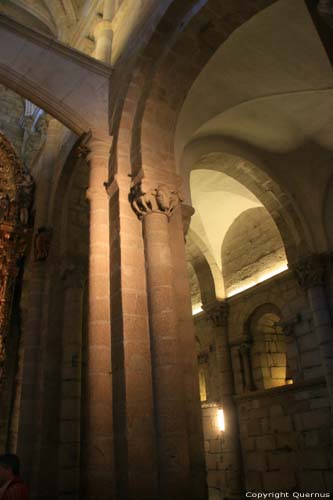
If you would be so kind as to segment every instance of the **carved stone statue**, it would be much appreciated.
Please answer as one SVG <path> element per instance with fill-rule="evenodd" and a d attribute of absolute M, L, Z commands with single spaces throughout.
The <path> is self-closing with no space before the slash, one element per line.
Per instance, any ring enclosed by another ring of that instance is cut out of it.
<path fill-rule="evenodd" d="M 166 184 L 159 184 L 156 188 L 145 192 L 141 190 L 143 185 L 139 184 L 132 188 L 130 197 L 132 206 L 134 210 L 140 218 L 149 213 L 163 213 L 169 217 L 170 217 L 172 213 L 179 203 L 183 201 L 183 198 L 177 190 L 170 189 Z"/>
<path fill-rule="evenodd" d="M 46 260 L 49 254 L 50 245 L 51 241 L 52 230 L 49 228 L 43 227 L 38 228 L 38 229 L 34 239 L 34 255 L 35 261 L 42 261 Z"/>
<path fill-rule="evenodd" d="M 302 259 L 293 266 L 293 267 L 297 281 L 302 288 L 306 289 L 318 286 L 324 285 L 325 279 L 325 270 L 327 263 L 327 256 L 320 254 L 314 254 Z"/>
<path fill-rule="evenodd" d="M 22 181 L 20 187 L 21 192 L 20 195 L 21 200 L 20 201 L 20 221 L 24 226 L 28 225 L 29 219 L 29 212 L 32 204 L 34 191 L 34 181 L 32 177 L 29 173 L 24 173 Z"/>
<path fill-rule="evenodd" d="M 22 150 L 21 155 L 26 168 L 30 168 L 34 164 L 45 143 L 46 138 L 47 126 L 47 121 L 44 115 L 39 118 L 39 119 L 35 125 L 34 130 L 32 128 L 30 131 L 26 130 L 25 133 L 25 138 L 22 145 Z"/>

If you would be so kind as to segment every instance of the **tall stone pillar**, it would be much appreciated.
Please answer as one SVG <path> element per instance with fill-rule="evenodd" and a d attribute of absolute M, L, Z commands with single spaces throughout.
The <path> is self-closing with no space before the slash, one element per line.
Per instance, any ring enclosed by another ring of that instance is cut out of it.
<path fill-rule="evenodd" d="M 174 207 L 172 204 L 170 191 L 163 185 L 158 185 L 155 189 L 142 193 L 139 186 L 134 193 L 133 207 L 142 219 L 145 249 L 150 331 L 152 363 L 157 450 L 159 474 L 159 487 L 158 496 L 160 500 L 173 498 L 179 500 L 189 498 L 189 465 L 188 442 L 184 397 L 183 377 L 178 333 L 173 281 L 173 266 L 169 239 L 168 222 L 173 209 L 179 201 L 174 199 Z"/>
<path fill-rule="evenodd" d="M 94 33 L 96 43 L 95 52 L 95 58 L 107 64 L 111 64 L 112 47 L 113 33 L 112 22 L 111 22 L 115 12 L 115 0 L 104 0 L 103 14 L 103 18 L 96 26 Z"/>
<path fill-rule="evenodd" d="M 331 412 L 333 412 L 333 339 L 332 324 L 325 286 L 325 273 L 328 256 L 322 255 L 314 254 L 298 262 L 294 267 L 295 274 L 299 284 L 306 290 L 313 317 L 313 323 L 318 342 L 322 364 L 327 384 L 331 405 Z"/>
<path fill-rule="evenodd" d="M 197 350 L 192 312 L 191 294 L 186 259 L 184 234 L 186 234 L 190 223 L 190 219 L 194 212 L 193 208 L 178 204 L 169 220 L 169 239 L 171 248 L 173 267 L 173 289 L 178 319 L 178 331 L 182 362 L 187 426 L 187 430 L 189 438 L 189 452 L 191 483 L 191 499 L 201 499 L 206 497 L 206 468 L 204 448 L 202 413 L 199 386 Z"/>
<path fill-rule="evenodd" d="M 251 345 L 249 341 L 245 341 L 240 345 L 239 349 L 239 353 L 243 374 L 243 387 L 246 392 L 255 390 L 255 385 L 253 380 L 253 376 L 251 362 Z"/>
<path fill-rule="evenodd" d="M 228 340 L 228 306 L 226 302 L 218 301 L 204 305 L 203 308 L 214 325 L 216 353 L 219 373 L 220 373 L 219 390 L 220 403 L 224 413 L 225 423 L 225 430 L 223 434 L 223 467 L 226 471 L 224 499 L 229 500 L 243 498 L 243 475 L 237 411 L 233 398 L 235 394 L 235 388 L 230 348 Z"/>
<path fill-rule="evenodd" d="M 104 185 L 108 175 L 108 171 L 110 144 L 94 138 L 89 143 L 90 180 L 87 194 L 90 204 L 90 235 L 89 258 L 88 297 L 89 308 L 87 350 L 87 371 L 84 404 L 84 443 L 82 453 L 84 474 L 83 479 L 83 497 L 90 500 L 110 500 L 114 488 L 113 467 L 113 432 L 112 397 L 111 352 L 110 311 L 109 255 L 109 201 Z"/>
<path fill-rule="evenodd" d="M 142 233 L 142 225 L 131 208 L 128 198 L 131 182 L 129 176 L 117 174 L 107 188 L 110 199 L 110 222 L 111 302 L 113 403 L 114 427 L 114 448 L 116 479 L 116 498 L 130 500 L 154 500 L 158 499 L 157 486 L 157 469 L 151 359 L 151 346 L 149 332 L 144 247 Z"/>
<path fill-rule="evenodd" d="M 64 292 L 64 310 L 62 340 L 61 395 L 60 428 L 58 498 L 74 500 L 80 500 L 80 455 L 81 433 L 81 398 L 82 376 L 82 333 L 84 278 L 84 273 L 77 268 L 76 262 L 66 267 L 63 272 Z"/>

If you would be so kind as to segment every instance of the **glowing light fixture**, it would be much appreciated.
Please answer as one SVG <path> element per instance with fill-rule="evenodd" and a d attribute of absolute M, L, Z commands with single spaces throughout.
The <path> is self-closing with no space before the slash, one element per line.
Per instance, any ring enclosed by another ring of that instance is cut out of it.
<path fill-rule="evenodd" d="M 219 431 L 225 431 L 225 425 L 224 412 L 222 408 L 218 408 L 217 413 L 217 424 Z"/>

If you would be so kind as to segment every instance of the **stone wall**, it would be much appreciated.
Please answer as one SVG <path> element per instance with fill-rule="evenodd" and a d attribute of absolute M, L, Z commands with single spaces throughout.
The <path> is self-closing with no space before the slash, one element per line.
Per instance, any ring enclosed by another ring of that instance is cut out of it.
<path fill-rule="evenodd" d="M 292 273 L 288 271 L 227 300 L 229 305 L 228 334 L 232 357 L 240 438 L 245 474 L 245 489 L 256 491 L 290 491 L 295 488 L 301 491 L 333 491 L 332 478 L 332 463 L 333 432 L 328 397 L 319 354 L 317 339 L 313 329 L 312 316 L 305 293 L 298 285 Z M 208 485 L 211 499 L 223 498 L 223 491 L 233 472 L 229 469 L 227 460 L 228 448 L 228 423 L 224 433 L 217 428 L 217 409 L 224 406 L 220 398 L 223 373 L 219 369 L 216 345 L 216 334 L 217 330 L 204 312 L 194 316 L 198 352 L 199 372 L 205 376 L 206 398 L 202 405 Z M 248 342 L 253 382 L 251 391 L 244 381 L 240 352 L 240 347 Z M 259 383 L 255 372 L 269 370 L 271 384 Z M 258 356 L 258 341 L 269 347 L 263 355 Z M 266 366 L 269 359 L 274 362 L 272 366 Z"/>
<path fill-rule="evenodd" d="M 224 467 L 223 460 L 223 434 L 218 427 L 217 416 L 218 407 L 214 404 L 203 404 L 202 408 L 202 412 L 204 436 L 205 452 L 207 472 L 207 480 L 209 491 L 209 500 L 220 500 L 227 472 Z"/>
<path fill-rule="evenodd" d="M 271 272 L 272 268 L 275 268 L 286 263 L 286 257 L 282 240 L 278 230 L 272 218 L 264 207 L 257 207 L 245 211 L 234 221 L 227 232 L 222 245 L 222 265 L 223 275 L 226 293 L 228 296 L 234 290 L 240 287 L 247 286 L 264 274 Z"/>
<path fill-rule="evenodd" d="M 325 492 L 333 492 L 333 420 L 330 414 L 330 404 L 324 379 L 256 392 L 242 396 L 237 396 L 239 414 L 240 432 L 245 469 L 246 486 L 248 490 L 258 492 L 280 491 Z"/>
<path fill-rule="evenodd" d="M 261 388 L 268 388 L 285 384 L 287 379 L 286 341 L 286 336 L 280 325 L 281 321 L 281 316 L 274 311 L 275 308 L 270 305 L 267 307 L 259 307 L 249 325 L 249 330 L 252 337 L 251 360 L 254 386 L 258 389 Z"/>
<path fill-rule="evenodd" d="M 297 381 L 313 379 L 324 374 L 321 364 L 317 339 L 313 327 L 312 314 L 305 293 L 297 284 L 291 272 L 287 271 L 269 280 L 228 300 L 230 310 L 229 319 L 229 338 L 231 349 L 236 389 L 236 393 L 241 393 L 244 389 L 244 383 L 239 351 L 240 345 L 250 339 L 250 352 L 253 352 L 252 336 L 254 332 L 249 329 L 249 322 L 255 313 L 265 306 L 274 308 L 278 310 L 285 333 L 287 356 L 287 378 Z M 272 354 L 279 351 L 272 349 Z"/>

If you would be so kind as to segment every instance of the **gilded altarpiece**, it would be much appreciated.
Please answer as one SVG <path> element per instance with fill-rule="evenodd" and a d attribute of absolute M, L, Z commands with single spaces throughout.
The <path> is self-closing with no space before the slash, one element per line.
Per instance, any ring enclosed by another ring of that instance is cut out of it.
<path fill-rule="evenodd" d="M 10 327 L 15 286 L 21 263 L 27 247 L 31 227 L 30 213 L 33 197 L 34 183 L 32 177 L 25 169 L 9 141 L 0 132 L 0 391 L 2 390 L 6 377 L 6 357 L 8 338 L 10 331 Z"/>

